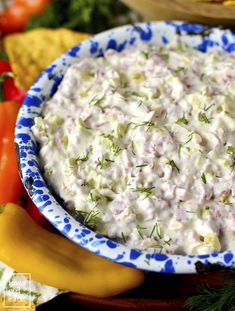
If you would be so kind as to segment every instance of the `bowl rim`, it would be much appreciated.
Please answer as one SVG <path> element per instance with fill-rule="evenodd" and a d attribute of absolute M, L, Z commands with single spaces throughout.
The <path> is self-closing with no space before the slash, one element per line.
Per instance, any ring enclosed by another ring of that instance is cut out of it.
<path fill-rule="evenodd" d="M 124 265 L 140 269 L 158 272 L 169 273 L 197 273 L 203 266 L 206 270 L 208 266 L 217 265 L 217 269 L 230 268 L 235 267 L 235 251 L 228 250 L 207 255 L 185 255 L 154 253 L 149 253 L 144 251 L 140 251 L 121 244 L 94 232 L 83 225 L 73 218 L 58 202 L 48 187 L 42 175 L 40 165 L 38 161 L 38 150 L 31 129 L 33 117 L 40 114 L 40 108 L 46 99 L 44 93 L 53 95 L 63 76 L 63 74 L 70 65 L 75 62 L 81 57 L 85 57 L 81 50 L 85 47 L 91 52 L 92 47 L 95 50 L 94 57 L 100 56 L 100 52 L 96 45 L 103 44 L 108 48 L 108 44 L 115 38 L 117 42 L 122 38 L 126 38 L 128 32 L 138 36 L 137 41 L 149 41 L 154 31 L 161 30 L 165 27 L 173 28 L 177 34 L 182 31 L 181 36 L 185 33 L 187 38 L 189 30 L 195 29 L 195 33 L 198 34 L 203 31 L 208 30 L 217 32 L 218 28 L 214 27 L 213 28 L 197 24 L 179 21 L 166 21 L 164 22 L 152 22 L 138 23 L 134 25 L 126 25 L 105 31 L 83 41 L 63 54 L 44 70 L 29 90 L 19 112 L 16 124 L 15 135 L 15 140 L 20 174 L 23 184 L 32 200 L 40 211 L 61 233 L 74 242 L 84 248 L 94 253 L 111 260 Z M 48 85 L 51 80 L 55 84 Z M 54 72 L 58 65 L 59 71 Z M 115 45 L 115 49 L 121 46 L 121 45 Z"/>

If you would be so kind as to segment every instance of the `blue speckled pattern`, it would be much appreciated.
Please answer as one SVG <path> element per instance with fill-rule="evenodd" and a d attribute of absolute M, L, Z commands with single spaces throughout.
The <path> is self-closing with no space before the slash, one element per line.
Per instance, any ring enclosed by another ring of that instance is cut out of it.
<path fill-rule="evenodd" d="M 141 42 L 151 43 L 157 45 L 164 45 L 173 39 L 176 35 L 180 35 L 183 41 L 189 45 L 204 52 L 214 47 L 230 52 L 235 51 L 235 36 L 231 31 L 214 28 L 208 28 L 204 26 L 182 22 L 166 21 L 168 22 L 158 22 L 138 24 L 133 26 L 129 25 L 107 31 L 84 41 L 61 56 L 40 75 L 29 91 L 20 110 L 16 126 L 15 141 L 18 146 L 19 163 L 23 182 L 30 196 L 38 208 L 61 233 L 79 245 L 95 253 L 128 266 L 159 272 L 170 273 L 196 273 L 195 263 L 199 261 L 204 264 L 212 263 L 235 268 L 235 252 L 229 251 L 200 256 L 152 254 L 135 250 L 110 240 L 90 230 L 76 220 L 63 209 L 50 192 L 42 176 L 38 160 L 38 148 L 31 130 L 34 117 L 40 114 L 44 100 L 54 94 L 67 68 L 80 59 L 88 56 L 97 57 L 103 55 L 103 51 L 109 48 L 121 51 L 129 46 L 136 45 Z"/>

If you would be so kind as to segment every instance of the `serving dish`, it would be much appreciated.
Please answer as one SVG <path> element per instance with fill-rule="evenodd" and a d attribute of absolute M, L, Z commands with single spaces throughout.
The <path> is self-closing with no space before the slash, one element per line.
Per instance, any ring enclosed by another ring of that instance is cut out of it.
<path fill-rule="evenodd" d="M 84 41 L 64 54 L 46 69 L 39 77 L 29 91 L 20 110 L 16 126 L 15 139 L 18 155 L 20 172 L 24 186 L 38 208 L 61 233 L 79 245 L 95 253 L 111 260 L 131 267 L 158 272 L 169 273 L 194 273 L 202 269 L 202 266 L 215 268 L 234 267 L 235 263 L 234 257 L 235 252 L 228 251 L 205 255 L 192 256 L 184 255 L 169 255 L 158 253 L 149 253 L 130 248 L 107 238 L 90 230 L 73 218 L 60 204 L 44 180 L 38 159 L 38 147 L 31 131 L 35 116 L 40 115 L 43 103 L 46 99 L 54 94 L 68 67 L 85 56 L 100 57 L 107 48 L 121 51 L 127 47 L 135 45 L 141 42 L 159 45 L 163 45 L 173 39 L 176 35 L 180 35 L 182 40 L 187 44 L 204 52 L 214 47 L 223 49 L 229 52 L 235 51 L 235 36 L 231 31 L 208 27 L 197 24 L 191 24 L 183 22 L 168 21 L 166 22 L 158 22 L 129 25 L 104 32 Z"/>
<path fill-rule="evenodd" d="M 234 17 L 235 15 L 235 6 L 226 6 L 219 3 L 198 2 L 191 0 L 186 1 L 184 0 L 148 0 L 144 1 L 138 0 L 122 0 L 124 3 L 134 10 L 135 10 L 146 20 L 155 20 L 176 19 L 193 22 L 201 23 L 209 25 L 214 25 L 235 26 L 235 21 Z"/>

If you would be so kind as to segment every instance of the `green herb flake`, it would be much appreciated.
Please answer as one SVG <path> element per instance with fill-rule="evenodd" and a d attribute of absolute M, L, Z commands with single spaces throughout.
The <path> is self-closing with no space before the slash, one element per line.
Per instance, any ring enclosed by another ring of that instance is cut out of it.
<path fill-rule="evenodd" d="M 193 136 L 194 133 L 192 131 L 188 136 L 188 140 L 183 144 L 186 144 L 190 142 L 192 140 Z"/>
<path fill-rule="evenodd" d="M 124 244 L 127 242 L 126 238 L 123 232 L 121 232 L 122 240 Z"/>
<path fill-rule="evenodd" d="M 181 153 L 182 145 L 180 143 L 178 146 L 178 154 L 179 160 L 181 157 Z"/>
<path fill-rule="evenodd" d="M 215 105 L 216 104 L 212 104 L 208 106 L 206 107 L 205 105 L 203 109 L 205 112 L 207 111 Z"/>
<path fill-rule="evenodd" d="M 93 229 L 95 229 L 100 220 L 99 216 L 100 212 L 97 208 L 93 208 L 90 212 L 86 213 L 83 221 L 84 225 L 88 226 Z"/>
<path fill-rule="evenodd" d="M 156 233 L 159 239 L 161 240 L 163 238 L 162 231 L 158 223 L 155 223 L 155 224 L 152 229 L 151 234 L 150 232 L 149 238 L 152 238 L 153 235 L 156 230 Z"/>
<path fill-rule="evenodd" d="M 140 168 L 148 166 L 148 164 L 139 164 L 141 165 L 137 165 L 136 168 Z"/>
<path fill-rule="evenodd" d="M 132 140 L 131 145 L 131 151 L 133 155 L 136 155 L 135 146 L 134 142 Z"/>
<path fill-rule="evenodd" d="M 210 124 L 211 123 L 211 119 L 208 118 L 205 113 L 201 112 L 200 112 L 198 116 L 199 121 L 202 122 L 207 123 L 205 124 Z"/>
<path fill-rule="evenodd" d="M 148 228 L 142 227 L 138 224 L 136 226 L 137 231 L 141 238 L 142 239 L 144 239 L 144 232 L 142 232 Z"/>
<path fill-rule="evenodd" d="M 179 174 L 180 172 L 180 170 L 174 161 L 175 160 L 170 160 L 166 163 L 171 166 L 172 166 L 172 168 L 176 169 Z"/>
<path fill-rule="evenodd" d="M 187 118 L 186 119 L 185 114 L 184 112 L 182 117 L 177 119 L 176 124 L 180 125 L 181 124 L 187 125 L 189 122 Z"/>
<path fill-rule="evenodd" d="M 137 192 L 145 195 L 144 199 L 150 196 L 151 194 L 152 196 L 152 190 L 156 187 L 141 187 L 136 189 L 135 188 L 134 192 Z"/>
<path fill-rule="evenodd" d="M 208 183 L 207 182 L 205 173 L 204 172 L 201 174 L 201 178 L 204 184 Z"/>
<path fill-rule="evenodd" d="M 235 154 L 235 150 L 233 146 L 229 145 L 228 147 L 227 145 L 226 151 L 228 154 L 233 155 Z"/>
<path fill-rule="evenodd" d="M 145 59 L 149 59 L 150 53 L 150 51 L 148 50 L 143 50 L 142 53 L 145 58 Z"/>

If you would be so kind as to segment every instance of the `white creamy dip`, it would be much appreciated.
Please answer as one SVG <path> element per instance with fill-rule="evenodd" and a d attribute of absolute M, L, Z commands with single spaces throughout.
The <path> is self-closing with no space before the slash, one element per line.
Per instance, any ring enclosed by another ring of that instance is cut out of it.
<path fill-rule="evenodd" d="M 40 145 L 40 158 L 48 183 L 64 201 L 66 205 L 75 210 L 84 224 L 109 237 L 137 249 L 160 252 L 183 254 L 204 254 L 227 249 L 235 249 L 235 82 L 235 55 L 217 51 L 203 53 L 181 45 L 156 48 L 157 47 L 142 46 L 119 53 L 113 50 L 107 50 L 103 58 L 85 58 L 68 69 L 56 93 L 44 104 L 42 117 L 36 117 L 33 132 Z"/>

